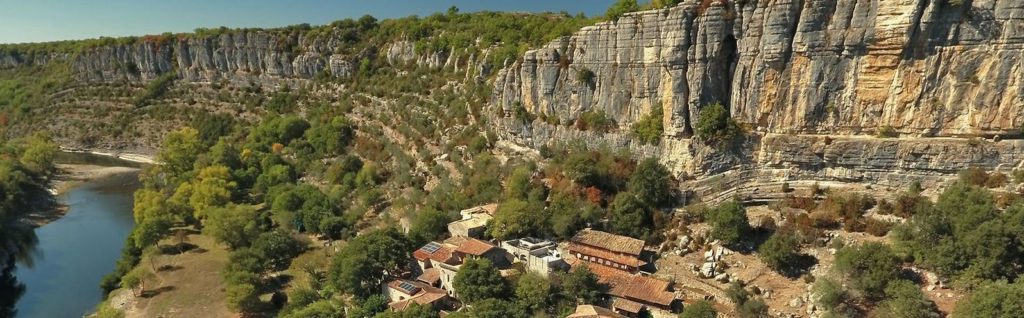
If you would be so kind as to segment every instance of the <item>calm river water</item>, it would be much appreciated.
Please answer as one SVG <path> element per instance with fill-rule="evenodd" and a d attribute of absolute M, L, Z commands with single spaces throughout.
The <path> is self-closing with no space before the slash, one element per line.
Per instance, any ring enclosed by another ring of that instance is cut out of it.
<path fill-rule="evenodd" d="M 49 318 L 80 317 L 91 312 L 102 299 L 99 283 L 102 277 L 112 271 L 124 242 L 134 226 L 132 211 L 133 193 L 140 186 L 137 172 L 128 172 L 89 182 L 74 188 L 59 196 L 58 200 L 69 207 L 67 215 L 36 230 L 39 241 L 32 266 L 19 263 L 15 272 L 17 279 L 26 285 L 26 291 L 16 305 L 18 317 L 30 318 L 41 317 Z M 129 165 L 81 155 L 62 156 L 62 163 L 86 163 L 111 165 Z"/>

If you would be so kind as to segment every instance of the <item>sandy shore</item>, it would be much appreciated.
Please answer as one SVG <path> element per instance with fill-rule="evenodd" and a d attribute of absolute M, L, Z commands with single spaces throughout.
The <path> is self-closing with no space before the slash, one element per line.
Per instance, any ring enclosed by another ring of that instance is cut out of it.
<path fill-rule="evenodd" d="M 103 178 L 122 173 L 138 171 L 140 169 L 127 167 L 116 167 L 80 164 L 57 164 L 56 166 L 59 171 L 53 179 L 50 191 L 55 195 L 59 195 L 87 182 Z M 24 217 L 25 222 L 34 226 L 39 227 L 63 217 L 68 212 L 68 207 L 59 203 L 58 205 L 51 209 L 44 209 L 40 211 L 31 213 Z"/>

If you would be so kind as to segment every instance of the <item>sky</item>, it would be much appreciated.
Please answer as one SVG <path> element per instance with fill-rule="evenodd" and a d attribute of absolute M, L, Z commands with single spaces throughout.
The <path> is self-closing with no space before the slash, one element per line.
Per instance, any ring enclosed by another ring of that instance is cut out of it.
<path fill-rule="evenodd" d="M 502 11 L 558 12 L 566 11 L 572 14 L 582 12 L 589 16 L 602 14 L 614 0 L 392 0 L 295 0 L 291 1 L 277 0 L 0 0 L 0 43 L 40 42 L 92 38 L 103 36 L 124 36 L 154 34 L 166 32 L 190 32 L 199 27 L 275 27 L 301 23 L 322 24 L 346 18 L 357 18 L 368 13 L 379 19 L 415 15 L 425 16 L 435 12 L 445 12 L 452 4 L 464 12 L 487 10 Z"/>

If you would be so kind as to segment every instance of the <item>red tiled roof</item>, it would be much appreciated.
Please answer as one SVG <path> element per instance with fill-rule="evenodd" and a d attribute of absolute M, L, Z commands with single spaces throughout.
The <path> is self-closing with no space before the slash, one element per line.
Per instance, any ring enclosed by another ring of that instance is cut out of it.
<path fill-rule="evenodd" d="M 574 243 L 569 243 L 567 248 L 569 252 L 573 254 L 578 253 L 585 255 L 597 257 L 602 259 L 606 259 L 617 263 L 627 265 L 633 267 L 640 267 L 646 263 L 636 258 L 636 256 L 630 255 L 619 254 L 608 250 L 592 247 L 588 245 Z"/>
<path fill-rule="evenodd" d="M 398 312 L 406 309 L 413 303 L 424 305 L 432 304 L 437 301 L 445 298 L 447 295 L 444 290 L 427 285 L 420 282 L 403 280 L 395 280 L 388 283 L 388 287 L 401 290 L 398 286 L 404 282 L 413 285 L 418 291 L 409 299 L 390 303 L 389 306 Z"/>
<path fill-rule="evenodd" d="M 639 314 L 642 309 L 643 309 L 644 305 L 636 302 L 621 298 L 615 298 L 612 303 L 612 307 L 634 314 Z"/>
<path fill-rule="evenodd" d="M 609 286 L 608 294 L 614 296 L 643 303 L 657 305 L 663 308 L 670 307 L 672 303 L 676 300 L 675 295 L 669 290 L 670 282 L 646 276 L 631 274 L 609 267 L 592 263 L 576 260 L 572 266 L 585 266 L 589 269 L 598 277 L 600 282 Z"/>
<path fill-rule="evenodd" d="M 608 250 L 613 252 L 639 256 L 644 248 L 644 241 L 626 236 L 617 235 L 600 231 L 586 229 L 577 233 L 570 241 L 576 243 Z"/>
<path fill-rule="evenodd" d="M 440 279 L 440 270 L 437 268 L 429 268 L 424 270 L 422 274 L 417 277 L 417 280 L 431 285 L 436 284 Z"/>
<path fill-rule="evenodd" d="M 426 246 L 420 248 L 413 252 L 413 257 L 420 261 L 433 260 L 439 262 L 448 262 L 453 257 L 452 252 L 453 252 L 452 248 L 443 243 L 430 242 L 441 245 L 435 252 L 431 253 L 427 252 L 425 249 Z"/>
<path fill-rule="evenodd" d="M 492 244 L 477 239 L 469 238 L 461 244 L 456 248 L 456 252 L 478 256 L 480 256 L 497 247 Z"/>

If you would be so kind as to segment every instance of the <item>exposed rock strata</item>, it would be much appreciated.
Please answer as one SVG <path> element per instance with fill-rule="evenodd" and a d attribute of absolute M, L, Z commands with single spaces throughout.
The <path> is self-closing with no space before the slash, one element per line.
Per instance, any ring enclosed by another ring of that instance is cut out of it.
<path fill-rule="evenodd" d="M 536 146 L 568 138 L 585 139 L 587 143 L 632 148 L 642 156 L 656 154 L 677 173 L 700 177 L 730 171 L 747 171 L 742 179 L 755 179 L 779 173 L 793 177 L 868 181 L 889 178 L 886 174 L 922 175 L 947 174 L 971 166 L 1005 169 L 1017 166 L 1024 158 L 1020 141 L 986 142 L 947 138 L 878 139 L 870 136 L 889 126 L 904 137 L 1020 136 L 1024 115 L 1024 2 L 1009 0 L 977 0 L 960 7 L 933 0 L 803 0 L 689 1 L 673 8 L 627 14 L 617 21 L 600 23 L 525 54 L 520 61 L 498 71 L 492 103 L 510 112 L 520 106 L 532 113 L 572 121 L 584 111 L 601 110 L 618 123 L 620 132 L 605 135 L 555 128 L 540 121 L 511 128 L 501 135 Z M 729 107 L 733 118 L 749 127 L 753 138 L 730 155 L 689 139 L 702 106 L 718 101 Z M 657 150 L 636 147 L 625 133 L 631 124 L 660 106 L 665 124 L 665 136 Z M 595 77 L 587 83 L 581 72 L 592 71 Z M 832 135 L 832 143 L 824 144 L 825 135 Z"/>

